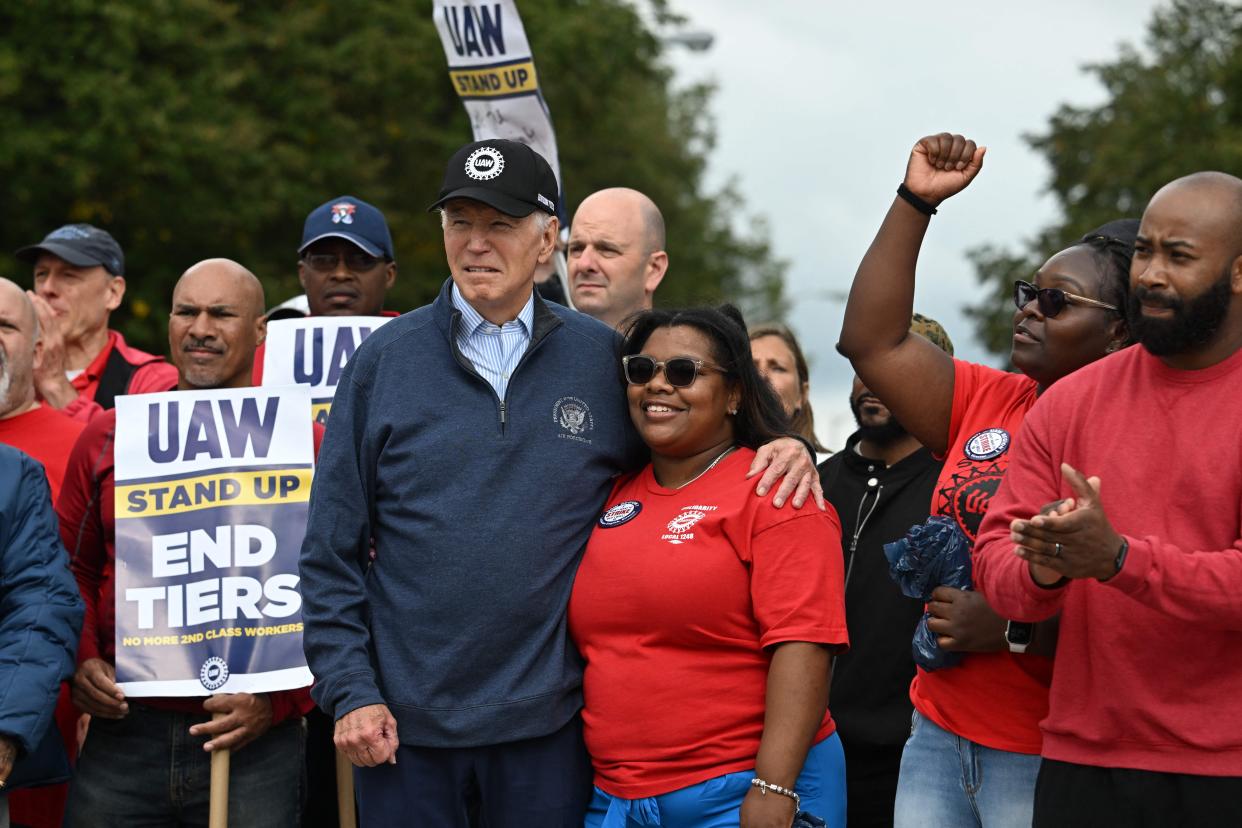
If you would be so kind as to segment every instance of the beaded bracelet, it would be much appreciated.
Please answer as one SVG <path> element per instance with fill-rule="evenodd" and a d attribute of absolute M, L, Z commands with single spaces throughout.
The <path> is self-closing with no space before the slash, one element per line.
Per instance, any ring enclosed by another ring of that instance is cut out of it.
<path fill-rule="evenodd" d="M 767 782 L 761 778 L 755 777 L 750 782 L 751 786 L 758 787 L 764 796 L 769 791 L 794 799 L 795 804 L 795 810 L 800 810 L 800 797 L 795 791 Z"/>

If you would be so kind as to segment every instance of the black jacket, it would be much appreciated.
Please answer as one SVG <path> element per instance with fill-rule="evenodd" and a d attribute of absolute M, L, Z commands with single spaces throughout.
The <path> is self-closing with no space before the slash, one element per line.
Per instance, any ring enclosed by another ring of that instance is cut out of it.
<path fill-rule="evenodd" d="M 911 526 L 922 523 L 929 515 L 933 492 L 942 464 L 924 447 L 890 467 L 860 456 L 855 449 L 861 437 L 855 432 L 845 447 L 818 467 L 826 497 L 840 515 L 846 572 L 846 609 L 851 648 L 834 663 L 830 707 L 842 739 L 859 745 L 882 746 L 902 745 L 909 734 L 912 709 L 908 690 L 915 673 L 911 650 L 911 634 L 924 609 L 922 603 L 904 596 L 890 577 L 882 545 L 901 538 Z"/>

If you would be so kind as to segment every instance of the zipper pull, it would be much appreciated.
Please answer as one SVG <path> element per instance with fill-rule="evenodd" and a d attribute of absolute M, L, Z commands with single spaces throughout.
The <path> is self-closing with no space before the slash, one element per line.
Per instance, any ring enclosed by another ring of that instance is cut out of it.
<path fill-rule="evenodd" d="M 502 399 L 500 402 L 500 421 L 502 426 L 506 424 L 506 404 Z"/>
<path fill-rule="evenodd" d="M 857 534 L 855 534 L 851 541 L 849 550 L 851 554 L 855 553 L 856 551 L 858 540 L 859 538 Z"/>

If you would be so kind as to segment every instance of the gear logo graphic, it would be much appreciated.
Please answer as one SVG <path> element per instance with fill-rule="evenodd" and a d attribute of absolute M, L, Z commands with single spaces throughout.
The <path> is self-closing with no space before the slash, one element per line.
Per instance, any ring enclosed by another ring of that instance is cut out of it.
<path fill-rule="evenodd" d="M 668 531 L 675 533 L 685 533 L 699 521 L 705 517 L 705 513 L 697 510 L 686 510 L 671 520 L 667 525 Z"/>
<path fill-rule="evenodd" d="M 505 158 L 497 149 L 490 147 L 480 147 L 470 154 L 465 164 L 465 173 L 474 180 L 484 181 L 496 178 L 503 172 L 505 165 Z"/>
<path fill-rule="evenodd" d="M 224 659 L 218 656 L 212 656 L 205 661 L 200 669 L 200 683 L 209 691 L 217 690 L 227 682 L 229 675 L 229 671 L 227 663 Z"/>

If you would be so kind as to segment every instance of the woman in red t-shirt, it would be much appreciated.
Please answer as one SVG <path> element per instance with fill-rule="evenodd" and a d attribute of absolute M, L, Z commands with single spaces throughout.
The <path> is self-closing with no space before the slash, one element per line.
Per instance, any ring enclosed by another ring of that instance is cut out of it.
<path fill-rule="evenodd" d="M 746 476 L 758 446 L 788 431 L 780 402 L 755 369 L 741 315 L 727 306 L 720 310 L 648 311 L 631 325 L 622 350 L 630 416 L 652 452 L 652 462 L 641 472 L 619 479 L 591 538 L 577 575 L 569 608 L 570 631 L 585 661 L 583 722 L 597 787 L 585 824 L 591 828 L 624 828 L 630 818 L 642 825 L 681 828 L 727 826 L 789 828 L 798 805 L 838 826 L 844 822 L 844 765 L 839 739 L 827 707 L 831 654 L 846 648 L 839 523 L 834 511 L 779 509 L 754 494 Z"/>
<path fill-rule="evenodd" d="M 985 149 L 959 135 L 942 134 L 921 139 L 912 150 L 902 186 L 855 277 L 838 346 L 860 376 L 908 431 L 945 460 L 931 512 L 952 518 L 971 543 L 1007 466 L 1011 441 L 1039 393 L 1067 374 L 1130 343 L 1123 316 L 1137 220 L 1114 221 L 1053 256 L 1027 281 L 1016 281 L 1011 362 L 1022 373 L 1010 373 L 954 359 L 908 330 L 912 311 L 916 262 L 924 233 L 938 204 L 965 188 L 981 169 Z M 1041 742 L 1038 723 L 1046 714 L 1056 627 L 1010 624 L 991 610 L 980 594 L 941 586 L 932 594 L 930 628 L 944 649 L 967 654 L 957 666 L 917 673 L 910 692 L 916 710 L 911 735 L 903 753 L 895 812 L 896 826 L 933 825 L 1030 826 Z"/>

